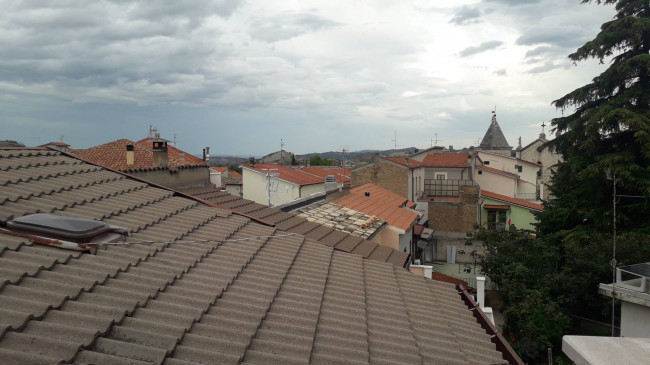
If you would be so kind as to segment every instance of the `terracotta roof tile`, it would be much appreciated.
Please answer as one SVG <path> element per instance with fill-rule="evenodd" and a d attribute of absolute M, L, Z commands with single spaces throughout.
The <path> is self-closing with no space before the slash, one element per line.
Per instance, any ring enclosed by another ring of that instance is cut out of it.
<path fill-rule="evenodd" d="M 211 170 L 222 173 L 228 170 L 228 168 L 226 167 L 210 167 Z"/>
<path fill-rule="evenodd" d="M 494 168 L 487 166 L 477 166 L 477 170 L 482 170 L 506 176 L 511 178 L 518 179 L 519 175 L 504 171 Z"/>
<path fill-rule="evenodd" d="M 422 162 L 422 166 L 429 167 L 456 167 L 460 168 L 465 167 L 469 167 L 468 157 L 468 153 L 434 153 L 426 156 Z"/>
<path fill-rule="evenodd" d="M 404 157 L 386 157 L 387 160 L 397 163 L 403 166 L 410 167 L 418 167 L 422 166 L 422 162 L 420 162 L 416 160 Z"/>
<path fill-rule="evenodd" d="M 487 333 L 475 319 L 453 285 L 425 279 L 387 263 L 363 258 L 367 254 L 385 261 L 402 253 L 380 246 L 371 251 L 368 241 L 361 240 L 354 249 L 360 254 L 345 253 L 296 233 L 284 232 L 240 216 L 106 170 L 86 169 L 82 161 L 40 149 L 0 150 L 0 174 L 21 171 L 0 182 L 1 190 L 24 191 L 0 200 L 0 212 L 13 203 L 12 211 L 27 214 L 42 210 L 62 215 L 94 214 L 107 223 L 127 225 L 132 233 L 125 244 L 103 246 L 94 254 L 44 246 L 0 233 L 0 272 L 5 283 L 0 286 L 0 358 L 9 363 L 93 363 L 128 364 L 153 363 L 178 364 L 225 362 L 296 363 L 341 362 L 349 363 L 424 362 L 506 363 Z M 66 173 L 53 174 L 48 158 Z M 332 244 L 349 244 L 342 239 L 331 232 Z M 85 176 L 84 183 L 69 185 L 75 176 Z M 6 213 L 0 220 L 5 227 Z M 66 181 L 57 189 L 57 181 Z"/>
<path fill-rule="evenodd" d="M 349 194 L 334 201 L 332 203 L 342 206 L 373 216 L 375 216 L 393 226 L 406 230 L 419 218 L 417 213 L 404 208 L 409 202 L 407 199 L 371 183 L 368 183 L 351 189 Z M 369 196 L 365 195 L 369 192 Z"/>
<path fill-rule="evenodd" d="M 251 170 L 266 174 L 267 172 L 272 173 L 278 173 L 278 178 L 302 186 L 324 183 L 324 178 L 316 176 L 300 171 L 300 170 L 282 166 L 278 164 L 256 164 L 255 166 L 243 165 L 242 168 Z"/>
<path fill-rule="evenodd" d="M 543 211 L 543 205 L 535 203 L 530 202 L 525 200 L 514 198 L 491 192 L 485 190 L 481 190 L 480 195 L 488 198 L 501 201 L 512 204 L 539 211 Z"/>
<path fill-rule="evenodd" d="M 86 149 L 79 149 L 71 150 L 72 153 L 86 160 L 116 170 L 124 170 L 148 168 L 153 168 L 153 153 L 151 149 L 151 145 L 146 139 L 136 142 L 131 141 L 127 139 L 121 139 Z M 168 155 L 169 167 L 204 165 L 205 163 L 202 159 L 180 150 L 172 146 L 168 146 Z M 134 145 L 134 164 L 127 166 L 126 157 L 126 145 Z"/>
<path fill-rule="evenodd" d="M 323 178 L 323 179 L 331 175 L 336 177 L 336 181 L 345 185 L 350 185 L 350 178 L 351 174 L 349 169 L 335 168 L 309 167 L 303 167 L 299 170 Z"/>

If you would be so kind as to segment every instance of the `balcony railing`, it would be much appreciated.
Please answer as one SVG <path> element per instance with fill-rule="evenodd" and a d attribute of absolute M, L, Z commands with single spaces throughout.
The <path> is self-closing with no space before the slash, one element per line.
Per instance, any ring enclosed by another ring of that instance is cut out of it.
<path fill-rule="evenodd" d="M 462 186 L 471 186 L 476 185 L 473 181 L 469 180 L 465 180 L 447 179 L 443 180 L 435 179 L 424 179 L 424 188 L 423 195 L 428 196 L 448 196 L 459 197 L 459 188 Z"/>

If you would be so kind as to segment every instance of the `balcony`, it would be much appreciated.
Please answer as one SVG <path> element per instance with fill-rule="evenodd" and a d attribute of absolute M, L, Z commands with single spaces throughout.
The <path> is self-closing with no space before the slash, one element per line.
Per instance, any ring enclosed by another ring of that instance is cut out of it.
<path fill-rule="evenodd" d="M 618 299 L 650 307 L 650 263 L 640 263 L 616 268 L 616 279 L 615 283 L 609 284 L 599 284 L 599 293 L 611 297 L 613 291 Z"/>
<path fill-rule="evenodd" d="M 459 197 L 463 186 L 478 186 L 476 183 L 470 180 L 442 179 L 424 179 L 424 185 L 423 198 L 430 198 Z M 437 199 L 429 199 L 433 201 Z M 443 201 L 447 199 L 439 199 Z"/>

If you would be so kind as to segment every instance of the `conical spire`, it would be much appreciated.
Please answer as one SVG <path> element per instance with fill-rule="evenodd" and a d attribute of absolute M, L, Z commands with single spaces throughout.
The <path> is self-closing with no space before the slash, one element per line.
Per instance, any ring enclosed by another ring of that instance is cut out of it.
<path fill-rule="evenodd" d="M 496 118 L 496 113 L 493 112 L 491 123 L 487 131 L 480 144 L 479 148 L 487 151 L 492 150 L 508 150 L 513 149 L 508 143 L 503 133 L 500 128 Z"/>

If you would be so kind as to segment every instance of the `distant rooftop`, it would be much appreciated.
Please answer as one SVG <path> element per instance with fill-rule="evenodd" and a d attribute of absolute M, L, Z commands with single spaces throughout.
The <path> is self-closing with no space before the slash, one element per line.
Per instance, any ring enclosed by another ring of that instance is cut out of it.
<path fill-rule="evenodd" d="M 321 203 L 319 204 L 305 207 L 295 212 L 300 216 L 310 221 L 327 227 L 331 227 L 339 231 L 348 233 L 352 235 L 366 239 L 370 238 L 382 227 L 384 223 L 381 219 L 344 207 L 331 203 Z"/>

